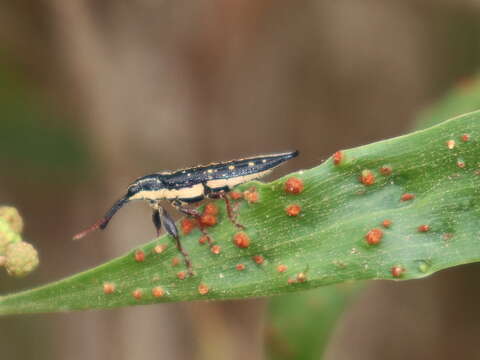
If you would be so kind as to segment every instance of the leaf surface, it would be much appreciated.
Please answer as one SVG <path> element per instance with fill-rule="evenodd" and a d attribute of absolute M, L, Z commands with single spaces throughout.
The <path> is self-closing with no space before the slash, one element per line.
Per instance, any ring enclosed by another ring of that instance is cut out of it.
<path fill-rule="evenodd" d="M 176 301 L 257 297 L 292 292 L 350 280 L 377 279 L 411 279 L 420 278 L 446 268 L 479 260 L 480 208 L 479 190 L 480 150 L 480 112 L 473 112 L 421 131 L 341 152 L 340 164 L 335 165 L 331 158 L 313 169 L 297 172 L 267 184 L 256 182 L 243 185 L 238 189 L 245 190 L 255 187 L 259 197 L 258 202 L 238 201 L 238 221 L 245 225 L 250 244 L 249 248 L 239 248 L 231 241 L 238 230 L 229 222 L 222 202 L 218 201 L 218 224 L 208 230 L 220 250 L 219 254 L 212 253 L 207 245 L 199 245 L 200 232 L 196 230 L 181 239 L 192 259 L 196 275 L 180 280 L 177 273 L 185 270 L 181 257 L 168 236 L 163 236 L 99 267 L 35 289 L 0 297 L 0 314 L 64 311 L 102 308 Z M 304 189 L 299 195 L 285 192 L 285 181 L 293 176 L 304 183 Z M 366 242 L 367 234 L 374 229 L 382 235 L 379 244 L 371 245 Z M 286 210 L 289 205 L 299 205 L 302 211 L 296 216 L 288 216 Z M 138 249 L 145 253 L 145 261 L 135 262 L 135 253 Z M 168 244 L 167 249 L 159 254 L 154 251 L 157 244 Z M 382 225 L 385 219 L 392 223 L 388 228 Z M 181 260 L 177 266 L 171 265 L 174 258 Z M 237 270 L 237 264 L 244 264 L 244 270 Z"/>

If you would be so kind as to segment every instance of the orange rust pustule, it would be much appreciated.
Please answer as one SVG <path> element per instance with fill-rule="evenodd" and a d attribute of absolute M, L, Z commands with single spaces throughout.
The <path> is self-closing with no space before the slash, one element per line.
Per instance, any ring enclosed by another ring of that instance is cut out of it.
<path fill-rule="evenodd" d="M 229 193 L 230 198 L 233 200 L 238 200 L 242 198 L 243 198 L 243 194 L 240 192 L 233 191 Z"/>
<path fill-rule="evenodd" d="M 186 235 L 190 234 L 193 229 L 197 226 L 197 222 L 193 220 L 188 218 L 184 218 L 181 222 L 181 229 L 183 234 Z"/>
<path fill-rule="evenodd" d="M 249 203 L 257 203 L 259 200 L 259 194 L 256 188 L 254 187 L 251 188 L 243 192 L 243 198 Z"/>
<path fill-rule="evenodd" d="M 263 264 L 265 260 L 263 256 L 261 255 L 256 255 L 252 257 L 252 259 L 255 263 L 259 265 Z"/>
<path fill-rule="evenodd" d="M 448 149 L 450 149 L 450 150 L 454 148 L 456 144 L 455 140 L 448 140 L 446 143 Z"/>
<path fill-rule="evenodd" d="M 291 177 L 285 182 L 284 187 L 285 192 L 292 194 L 300 194 L 304 189 L 304 184 L 302 180 L 296 177 Z"/>
<path fill-rule="evenodd" d="M 132 292 L 132 296 L 137 300 L 140 300 L 142 297 L 143 293 L 141 289 L 137 289 Z"/>
<path fill-rule="evenodd" d="M 392 224 L 392 221 L 387 219 L 385 219 L 384 221 L 383 219 L 382 226 L 385 228 L 390 228 Z"/>
<path fill-rule="evenodd" d="M 462 160 L 458 160 L 457 163 L 456 163 L 459 168 L 465 168 L 465 162 Z"/>
<path fill-rule="evenodd" d="M 248 235 L 244 232 L 239 232 L 235 234 L 234 233 L 233 240 L 234 243 L 237 247 L 242 248 L 248 248 L 250 245 L 250 239 Z"/>
<path fill-rule="evenodd" d="M 213 203 L 209 203 L 207 204 L 206 204 L 203 210 L 203 214 L 213 215 L 214 216 L 218 215 L 219 211 L 219 209 L 217 205 Z"/>
<path fill-rule="evenodd" d="M 213 254 L 217 255 L 221 253 L 221 247 L 218 245 L 213 245 L 210 250 Z"/>
<path fill-rule="evenodd" d="M 405 268 L 399 265 L 396 265 L 391 268 L 391 273 L 393 277 L 398 278 L 402 276 L 405 271 Z"/>
<path fill-rule="evenodd" d="M 174 257 L 172 260 L 172 266 L 176 266 L 180 263 L 180 259 L 178 257 Z"/>
<path fill-rule="evenodd" d="M 236 265 L 236 270 L 241 271 L 245 270 L 246 266 L 243 264 L 241 263 Z"/>
<path fill-rule="evenodd" d="M 334 165 L 340 165 L 341 163 L 344 159 L 344 152 L 342 151 L 336 151 L 332 156 L 332 160 Z"/>
<path fill-rule="evenodd" d="M 301 210 L 301 209 L 300 205 L 294 204 L 290 204 L 285 210 L 288 216 L 297 216 L 300 214 Z"/>
<path fill-rule="evenodd" d="M 159 286 L 152 288 L 152 295 L 156 298 L 163 297 L 165 294 L 165 292 L 163 288 Z"/>
<path fill-rule="evenodd" d="M 365 239 L 368 244 L 371 245 L 377 245 L 380 243 L 383 236 L 383 232 L 381 229 L 377 228 L 373 228 L 365 235 Z"/>
<path fill-rule="evenodd" d="M 145 260 L 145 255 L 144 251 L 140 250 L 137 250 L 134 254 L 134 258 L 136 262 L 144 262 Z"/>
<path fill-rule="evenodd" d="M 201 283 L 198 287 L 198 291 L 200 295 L 204 295 L 208 294 L 209 290 L 208 286 L 205 284 Z"/>
<path fill-rule="evenodd" d="M 217 220 L 216 216 L 209 214 L 202 214 L 200 218 L 200 222 L 203 226 L 210 227 L 216 225 L 217 221 Z"/>
<path fill-rule="evenodd" d="M 160 245 L 156 245 L 153 250 L 156 254 L 160 254 L 161 253 L 167 249 L 168 245 L 164 244 L 158 244 Z"/>
<path fill-rule="evenodd" d="M 282 264 L 281 264 L 277 266 L 277 272 L 282 273 L 286 271 L 287 271 L 288 267 L 286 265 Z"/>
<path fill-rule="evenodd" d="M 372 171 L 368 170 L 363 170 L 361 174 L 360 180 L 362 184 L 363 184 L 366 186 L 370 186 L 374 184 L 375 184 L 376 179 L 375 176 Z"/>
<path fill-rule="evenodd" d="M 107 282 L 103 284 L 103 290 L 104 294 L 110 294 L 114 293 L 116 288 L 114 283 Z"/>
<path fill-rule="evenodd" d="M 186 277 L 186 272 L 182 271 L 181 271 L 176 274 L 176 275 L 179 280 L 184 280 Z"/>
<path fill-rule="evenodd" d="M 402 201 L 409 201 L 414 199 L 415 197 L 415 195 L 411 193 L 406 193 L 402 195 L 400 199 Z"/>
<path fill-rule="evenodd" d="M 420 225 L 418 228 L 418 231 L 421 232 L 428 232 L 430 230 L 430 226 L 426 224 L 422 224 L 424 225 Z"/>
<path fill-rule="evenodd" d="M 470 135 L 466 133 L 461 136 L 461 140 L 464 142 L 468 142 L 470 139 Z"/>
<path fill-rule="evenodd" d="M 301 272 L 299 273 L 298 273 L 296 277 L 296 281 L 302 283 L 306 281 L 307 279 L 306 273 L 302 272 Z"/>
<path fill-rule="evenodd" d="M 208 235 L 203 235 L 198 239 L 200 240 L 198 240 L 201 245 L 203 245 L 208 242 Z"/>
<path fill-rule="evenodd" d="M 393 170 L 392 171 L 392 167 L 388 165 L 385 165 L 380 168 L 380 173 L 385 176 L 387 176 L 391 175 Z"/>

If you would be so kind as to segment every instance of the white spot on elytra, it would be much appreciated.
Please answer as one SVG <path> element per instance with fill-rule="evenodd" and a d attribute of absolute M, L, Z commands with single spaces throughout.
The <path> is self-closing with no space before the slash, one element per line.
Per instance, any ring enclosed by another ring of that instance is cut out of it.
<path fill-rule="evenodd" d="M 227 168 L 230 170 L 234 170 L 235 168 L 235 166 L 231 165 Z"/>
<path fill-rule="evenodd" d="M 251 167 L 252 167 L 256 164 L 253 162 L 248 162 L 248 166 Z"/>

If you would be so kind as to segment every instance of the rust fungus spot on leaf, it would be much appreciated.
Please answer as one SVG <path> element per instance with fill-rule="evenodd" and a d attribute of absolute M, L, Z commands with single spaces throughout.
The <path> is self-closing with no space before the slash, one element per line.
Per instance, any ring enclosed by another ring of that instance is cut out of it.
<path fill-rule="evenodd" d="M 306 281 L 307 279 L 306 273 L 302 272 L 301 272 L 299 273 L 298 273 L 296 277 L 296 281 L 301 283 Z"/>
<path fill-rule="evenodd" d="M 451 150 L 452 149 L 454 148 L 456 143 L 455 144 L 455 140 L 451 140 L 453 139 L 449 140 L 448 140 L 446 144 L 447 144 L 447 148 Z"/>
<path fill-rule="evenodd" d="M 286 265 L 282 264 L 281 264 L 277 266 L 277 272 L 281 273 L 285 272 L 288 268 Z"/>
<path fill-rule="evenodd" d="M 213 254 L 217 255 L 221 253 L 221 247 L 218 245 L 213 245 L 210 250 Z"/>
<path fill-rule="evenodd" d="M 402 201 L 409 201 L 414 199 L 415 197 L 415 195 L 410 193 L 406 193 L 402 195 L 400 199 Z"/>
<path fill-rule="evenodd" d="M 208 286 L 205 284 L 201 283 L 198 287 L 198 291 L 200 295 L 204 295 L 208 294 L 209 290 Z"/>
<path fill-rule="evenodd" d="M 336 151 L 332 156 L 332 158 L 334 165 L 340 165 L 344 158 L 344 152 L 342 151 Z"/>
<path fill-rule="evenodd" d="M 182 271 L 181 271 L 176 274 L 176 275 L 178 279 L 183 280 L 186 278 L 186 272 Z"/>
<path fill-rule="evenodd" d="M 233 200 L 237 200 L 242 198 L 243 196 L 243 194 L 239 192 L 233 191 L 229 193 L 230 198 Z"/>
<path fill-rule="evenodd" d="M 380 173 L 385 176 L 388 176 L 392 174 L 392 167 L 387 165 L 385 165 L 380 168 Z"/>
<path fill-rule="evenodd" d="M 393 277 L 398 278 L 402 276 L 405 271 L 405 268 L 399 265 L 396 265 L 391 268 L 391 273 Z"/>
<path fill-rule="evenodd" d="M 382 226 L 385 228 L 390 228 L 392 224 L 392 221 L 387 219 L 386 219 L 382 222 Z"/>
<path fill-rule="evenodd" d="M 242 232 L 239 232 L 235 234 L 233 238 L 233 241 L 236 246 L 240 248 L 248 248 L 250 245 L 250 239 L 248 235 L 246 233 Z"/>
<path fill-rule="evenodd" d="M 425 224 L 422 224 L 424 225 L 420 225 L 418 228 L 418 231 L 421 232 L 428 232 L 430 230 L 430 226 Z"/>
<path fill-rule="evenodd" d="M 144 251 L 141 250 L 137 250 L 134 255 L 134 258 L 136 262 L 141 262 L 145 261 L 145 255 Z"/>
<path fill-rule="evenodd" d="M 259 201 L 259 195 L 256 188 L 254 187 L 251 188 L 243 192 L 243 196 L 245 200 L 246 200 L 250 203 L 255 203 Z"/>
<path fill-rule="evenodd" d="M 153 250 L 156 254 L 159 254 L 166 250 L 167 246 L 166 244 L 158 244 L 160 245 L 156 245 Z"/>
<path fill-rule="evenodd" d="M 375 176 L 372 171 L 368 170 L 363 170 L 361 174 L 360 180 L 361 182 L 362 183 L 367 186 L 373 185 L 375 182 Z"/>
<path fill-rule="evenodd" d="M 203 214 L 207 214 L 215 216 L 218 214 L 219 210 L 217 205 L 213 203 L 209 203 L 205 205 L 203 212 Z"/>
<path fill-rule="evenodd" d="M 216 216 L 209 214 L 202 214 L 200 218 L 200 222 L 203 226 L 210 227 L 216 225 L 217 221 L 217 220 Z"/>
<path fill-rule="evenodd" d="M 159 298 L 164 296 L 165 294 L 165 292 L 162 287 L 158 286 L 152 289 L 152 294 L 155 298 Z"/>
<path fill-rule="evenodd" d="M 207 235 L 203 235 L 198 239 L 200 240 L 198 240 L 201 245 L 202 245 L 208 242 L 209 238 L 209 236 Z"/>
<path fill-rule="evenodd" d="M 373 228 L 365 235 L 365 239 L 368 244 L 371 245 L 375 245 L 379 244 L 383 236 L 383 232 L 381 229 L 377 228 Z"/>
<path fill-rule="evenodd" d="M 245 270 L 246 266 L 243 264 L 241 263 L 236 265 L 236 270 L 241 271 Z"/>
<path fill-rule="evenodd" d="M 299 215 L 301 211 L 301 207 L 300 206 L 296 204 L 291 204 L 293 205 L 289 205 L 286 209 L 286 212 L 288 216 L 295 216 Z"/>
<path fill-rule="evenodd" d="M 470 135 L 466 133 L 461 136 L 461 140 L 464 142 L 468 142 L 470 139 Z"/>
<path fill-rule="evenodd" d="M 458 161 L 457 159 L 457 166 L 460 168 L 465 168 L 465 162 L 463 160 L 459 159 Z"/>
<path fill-rule="evenodd" d="M 140 300 L 142 297 L 143 293 L 141 289 L 137 289 L 132 292 L 132 296 L 137 300 Z"/>
<path fill-rule="evenodd" d="M 259 265 L 263 264 L 265 260 L 263 256 L 261 255 L 256 255 L 252 257 L 253 261 L 257 264 Z"/>
<path fill-rule="evenodd" d="M 116 288 L 114 284 L 109 282 L 107 282 L 103 284 L 103 290 L 104 294 L 112 294 L 115 290 Z"/>
<path fill-rule="evenodd" d="M 304 184 L 302 180 L 296 177 L 291 177 L 285 182 L 284 187 L 284 188 L 287 193 L 294 194 L 298 194 L 304 191 Z"/>
<path fill-rule="evenodd" d="M 180 263 L 180 259 L 178 257 L 174 257 L 172 260 L 172 266 L 176 266 Z"/>
<path fill-rule="evenodd" d="M 181 222 L 181 226 L 182 232 L 184 235 L 188 235 L 196 226 L 196 221 L 192 220 L 193 219 L 183 218 Z"/>

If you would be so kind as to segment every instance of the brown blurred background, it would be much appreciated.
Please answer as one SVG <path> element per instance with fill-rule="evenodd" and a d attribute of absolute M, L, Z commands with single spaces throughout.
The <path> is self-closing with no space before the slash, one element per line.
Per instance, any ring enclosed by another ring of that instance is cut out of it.
<path fill-rule="evenodd" d="M 276 177 L 297 168 L 314 166 L 337 149 L 350 147 L 408 132 L 419 110 L 439 97 L 458 80 L 476 72 L 480 58 L 480 0 L 408 0 L 224 1 L 216 0 L 180 1 L 164 0 L 110 1 L 21 0 L 0 2 L 0 201 L 18 206 L 27 223 L 26 236 L 40 250 L 41 266 L 30 278 L 14 281 L 0 274 L 0 290 L 4 293 L 50 281 L 94 266 L 154 237 L 148 208 L 143 204 L 133 204 L 121 211 L 109 230 L 77 243 L 68 239 L 104 212 L 132 179 L 145 173 L 268 152 L 299 149 L 302 156 L 276 173 Z M 264 344 L 270 335 L 266 299 L 240 302 L 173 304 L 106 311 L 0 318 L 0 359 L 262 359 L 267 357 Z M 480 359 L 476 279 L 479 271 L 475 266 L 441 273 L 429 279 L 404 283 L 370 283 L 339 323 L 325 355 L 327 359 Z M 300 358 L 287 350 L 283 357 Z"/>

